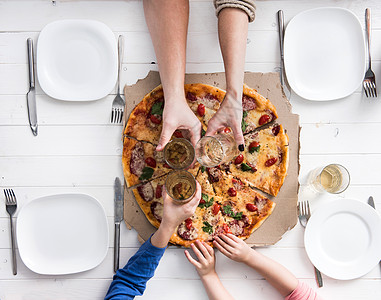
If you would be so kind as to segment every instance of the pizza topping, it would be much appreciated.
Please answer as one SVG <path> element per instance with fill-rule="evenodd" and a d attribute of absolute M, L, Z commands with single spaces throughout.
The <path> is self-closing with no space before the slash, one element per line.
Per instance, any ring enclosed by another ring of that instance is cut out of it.
<path fill-rule="evenodd" d="M 230 163 L 227 163 L 219 165 L 219 169 L 225 171 L 225 172 L 229 172 L 230 170 Z"/>
<path fill-rule="evenodd" d="M 202 137 L 205 136 L 206 132 L 203 128 L 201 131 L 201 135 Z"/>
<path fill-rule="evenodd" d="M 137 186 L 137 190 L 139 194 L 142 198 L 143 200 L 148 202 L 152 200 L 153 200 L 154 194 L 154 190 L 152 184 L 149 182 L 145 184 L 138 187 Z"/>
<path fill-rule="evenodd" d="M 194 93 L 188 92 L 186 96 L 186 99 L 192 102 L 193 102 L 197 101 L 197 97 L 193 94 Z"/>
<path fill-rule="evenodd" d="M 156 201 L 152 202 L 152 203 L 150 207 L 152 213 L 155 218 L 160 222 L 162 221 L 163 211 L 163 204 L 159 202 Z"/>
<path fill-rule="evenodd" d="M 238 213 L 233 211 L 232 207 L 229 205 L 225 205 L 227 206 L 223 206 L 223 211 L 222 209 L 223 214 L 227 215 L 227 216 L 231 217 L 236 220 L 240 220 L 242 218 L 242 214 L 244 213 L 240 212 Z"/>
<path fill-rule="evenodd" d="M 149 167 L 144 167 L 142 171 L 142 173 L 139 178 L 139 180 L 144 181 L 142 180 L 147 180 L 151 178 L 154 172 L 154 169 L 153 169 Z"/>
<path fill-rule="evenodd" d="M 266 206 L 267 202 L 268 199 L 264 198 L 261 198 L 255 197 L 255 203 L 258 209 L 258 211 L 260 211 Z"/>
<path fill-rule="evenodd" d="M 205 106 L 205 105 L 201 103 L 200 103 L 197 108 L 197 112 L 201 117 L 205 115 L 205 109 L 206 111 Z"/>
<path fill-rule="evenodd" d="M 180 237 L 185 240 L 193 240 L 197 238 L 198 237 L 198 233 L 195 227 L 192 226 L 191 229 L 187 229 L 185 223 L 179 224 L 177 232 Z"/>
<path fill-rule="evenodd" d="M 150 167 L 152 168 L 156 168 L 156 162 L 154 158 L 150 157 L 149 157 L 145 159 L 145 163 Z"/>
<path fill-rule="evenodd" d="M 213 226 L 211 225 L 206 221 L 203 222 L 204 226 L 202 228 L 203 231 L 209 234 L 212 234 L 213 232 Z"/>
<path fill-rule="evenodd" d="M 265 162 L 265 166 L 268 167 L 272 166 L 273 165 L 277 162 L 278 159 L 274 157 L 269 159 Z"/>
<path fill-rule="evenodd" d="M 232 130 L 228 127 L 225 127 L 223 131 L 225 133 L 230 133 L 231 131 Z"/>
<path fill-rule="evenodd" d="M 223 229 L 226 234 L 230 233 L 231 235 L 232 233 L 232 232 L 229 226 L 225 223 L 223 223 Z"/>
<path fill-rule="evenodd" d="M 256 141 L 254 141 L 250 143 L 249 147 L 249 151 L 250 153 L 259 152 L 260 148 L 260 144 Z"/>
<path fill-rule="evenodd" d="M 243 183 L 242 181 L 234 178 L 232 180 L 233 187 L 237 190 L 241 190 L 242 189 L 244 184 Z"/>
<path fill-rule="evenodd" d="M 269 115 L 265 114 L 266 115 L 262 115 L 259 120 L 258 123 L 259 125 L 263 125 L 269 122 L 271 118 Z"/>
<path fill-rule="evenodd" d="M 162 189 L 163 185 L 158 185 L 156 186 L 155 197 L 157 198 L 161 198 L 162 196 Z"/>
<path fill-rule="evenodd" d="M 201 166 L 200 169 L 202 173 L 204 173 L 206 169 L 204 166 Z"/>
<path fill-rule="evenodd" d="M 144 166 L 145 168 L 144 156 L 144 152 L 143 143 L 139 142 L 137 142 L 131 153 L 130 167 L 131 173 L 137 176 L 141 176 Z"/>
<path fill-rule="evenodd" d="M 231 188 L 228 189 L 228 194 L 230 197 L 234 197 L 238 194 L 237 193 L 235 189 L 231 187 Z"/>
<path fill-rule="evenodd" d="M 164 103 L 163 99 L 161 99 L 157 101 L 152 105 L 150 113 L 152 115 L 158 116 L 162 116 L 164 107 Z"/>
<path fill-rule="evenodd" d="M 209 196 L 206 194 L 202 193 L 202 199 L 201 199 L 199 204 L 198 207 L 203 208 L 207 208 L 213 205 L 214 199 L 214 197 L 212 197 L 209 201 Z"/>
<path fill-rule="evenodd" d="M 245 121 L 245 117 L 246 118 L 248 113 L 245 111 L 244 110 L 242 119 L 241 124 L 241 128 L 243 133 L 245 132 L 248 125 L 249 124 Z"/>
<path fill-rule="evenodd" d="M 252 164 L 247 162 L 248 163 L 242 163 L 241 166 L 241 170 L 243 171 L 247 171 L 256 172 L 257 170 Z"/>
<path fill-rule="evenodd" d="M 242 163 L 244 159 L 244 156 L 241 154 L 239 155 L 235 158 L 234 163 L 235 164 L 237 165 Z"/>
<path fill-rule="evenodd" d="M 243 227 L 242 225 L 244 224 L 240 224 L 237 220 L 234 220 L 228 223 L 228 224 L 231 231 L 233 235 L 239 236 L 240 235 L 243 233 Z"/>
<path fill-rule="evenodd" d="M 185 220 L 185 225 L 188 230 L 190 230 L 191 229 L 193 225 L 192 224 L 192 219 L 189 218 Z"/>
<path fill-rule="evenodd" d="M 157 124 L 161 124 L 162 118 L 161 116 L 154 115 L 150 115 L 150 119 L 152 123 Z"/>
<path fill-rule="evenodd" d="M 212 168 L 207 168 L 208 173 L 209 177 L 211 183 L 216 182 L 218 182 L 222 176 L 222 171 L 215 167 Z"/>
<path fill-rule="evenodd" d="M 279 134 L 280 130 L 280 125 L 277 125 L 273 127 L 272 130 L 273 135 L 276 136 Z"/>
<path fill-rule="evenodd" d="M 212 209 L 212 211 L 213 215 L 217 215 L 220 210 L 220 206 L 221 207 L 218 203 L 214 203 Z"/>
<path fill-rule="evenodd" d="M 168 165 L 168 164 L 164 162 L 163 165 L 163 167 L 170 169 L 172 169 L 172 167 Z"/>
<path fill-rule="evenodd" d="M 182 133 L 180 130 L 174 130 L 176 131 L 172 134 L 177 138 L 183 138 L 183 134 Z"/>
<path fill-rule="evenodd" d="M 250 225 L 250 221 L 248 217 L 245 215 L 243 215 L 241 220 L 238 221 L 238 224 L 244 228 L 249 226 Z"/>
<path fill-rule="evenodd" d="M 164 163 L 164 155 L 163 151 L 154 151 L 153 155 L 155 160 L 156 160 L 157 163 Z"/>
<path fill-rule="evenodd" d="M 242 107 L 244 111 L 254 110 L 255 109 L 257 105 L 256 104 L 255 99 L 252 98 L 248 96 L 244 95 L 243 94 L 242 101 Z"/>
<path fill-rule="evenodd" d="M 246 209 L 251 212 L 254 212 L 258 210 L 257 206 L 251 203 L 247 203 L 246 205 Z"/>

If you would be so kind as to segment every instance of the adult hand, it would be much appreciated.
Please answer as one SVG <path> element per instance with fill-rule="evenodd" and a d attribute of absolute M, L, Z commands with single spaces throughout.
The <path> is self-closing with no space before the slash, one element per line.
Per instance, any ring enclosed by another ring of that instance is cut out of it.
<path fill-rule="evenodd" d="M 190 263 L 195 266 L 198 273 L 201 278 L 210 275 L 216 275 L 215 268 L 215 257 L 213 248 L 207 244 L 198 240 L 195 243 L 191 244 L 191 247 L 196 256 L 198 260 L 194 259 L 187 250 L 184 251 L 185 255 Z"/>
<path fill-rule="evenodd" d="M 177 204 L 166 192 L 164 188 L 163 193 L 163 198 L 164 204 L 162 221 L 160 227 L 164 226 L 168 226 L 174 230 L 181 222 L 193 215 L 198 205 L 201 198 L 201 188 L 200 184 L 196 180 L 196 190 L 195 195 L 192 200 L 187 203 L 183 204 Z"/>
<path fill-rule="evenodd" d="M 208 124 L 206 135 L 212 135 L 226 127 L 230 127 L 232 129 L 236 143 L 239 145 L 239 150 L 244 151 L 244 140 L 241 126 L 243 113 L 242 108 L 242 100 L 232 96 L 231 94 L 227 92 L 221 106 L 215 115 L 211 119 Z"/>
<path fill-rule="evenodd" d="M 185 129 L 189 131 L 191 139 L 191 142 L 194 146 L 201 137 L 201 123 L 189 107 L 186 101 L 184 96 L 182 96 L 183 100 L 179 99 L 172 101 L 166 98 L 166 103 L 164 107 L 163 116 L 163 125 L 161 134 L 160 139 L 156 151 L 162 151 L 171 138 L 172 135 L 176 129 Z"/>
<path fill-rule="evenodd" d="M 254 251 L 254 250 L 247 245 L 243 240 L 231 234 L 227 234 L 225 235 L 219 235 L 213 242 L 216 248 L 223 254 L 229 258 L 238 262 L 248 263 Z"/>

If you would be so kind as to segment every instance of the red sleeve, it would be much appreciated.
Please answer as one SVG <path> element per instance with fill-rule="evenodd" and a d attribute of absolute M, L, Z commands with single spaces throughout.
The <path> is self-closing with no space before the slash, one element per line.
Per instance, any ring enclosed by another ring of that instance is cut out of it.
<path fill-rule="evenodd" d="M 291 294 L 286 297 L 285 296 L 285 300 L 322 300 L 322 298 L 310 287 L 306 284 L 302 282 L 299 281 L 298 285 L 294 291 Z"/>

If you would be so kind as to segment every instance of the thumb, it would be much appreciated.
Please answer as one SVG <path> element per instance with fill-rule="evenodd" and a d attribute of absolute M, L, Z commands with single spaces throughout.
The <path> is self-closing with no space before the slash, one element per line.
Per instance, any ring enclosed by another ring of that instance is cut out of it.
<path fill-rule="evenodd" d="M 163 125 L 163 126 L 159 141 L 159 142 L 156 148 L 156 151 L 162 151 L 167 143 L 170 141 L 172 135 L 175 130 L 175 129 L 170 128 L 169 126 L 165 126 L 164 122 Z"/>
<path fill-rule="evenodd" d="M 240 124 L 235 123 L 232 128 L 233 132 L 234 138 L 237 144 L 240 151 L 244 151 L 245 143 L 242 131 Z"/>

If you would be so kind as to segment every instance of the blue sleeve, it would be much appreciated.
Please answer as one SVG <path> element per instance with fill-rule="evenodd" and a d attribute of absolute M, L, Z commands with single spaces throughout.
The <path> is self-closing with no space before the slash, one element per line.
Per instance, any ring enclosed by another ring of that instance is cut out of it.
<path fill-rule="evenodd" d="M 135 296 L 142 296 L 145 289 L 147 281 L 152 277 L 166 248 L 159 248 L 152 245 L 149 238 L 130 259 L 124 268 L 117 271 L 113 278 L 113 280 L 105 297 L 105 300 L 111 299 L 116 300 L 122 299 L 125 300 L 134 299 Z"/>

